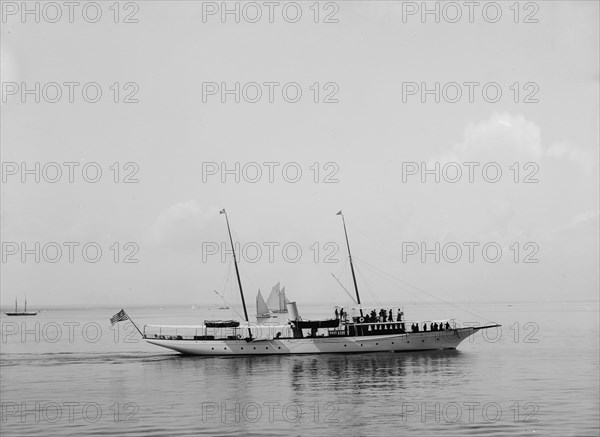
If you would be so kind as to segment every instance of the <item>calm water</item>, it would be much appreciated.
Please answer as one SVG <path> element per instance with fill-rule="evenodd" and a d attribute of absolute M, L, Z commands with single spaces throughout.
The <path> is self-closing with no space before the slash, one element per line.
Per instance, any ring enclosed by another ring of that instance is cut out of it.
<path fill-rule="evenodd" d="M 591 436 L 599 434 L 599 315 L 597 302 L 557 304 L 503 304 L 469 307 L 504 325 L 502 330 L 476 335 L 473 342 L 466 341 L 455 351 L 310 356 L 217 358 L 184 357 L 142 342 L 126 322 L 111 330 L 107 319 L 117 310 L 46 311 L 33 318 L 2 317 L 1 391 L 2 395 L 1 435 L 158 435 L 340 435 L 528 435 Z M 128 311 L 137 323 L 199 323 L 205 318 L 231 318 L 228 311 L 153 308 Z M 425 307 L 406 308 L 408 317 L 425 317 Z"/>

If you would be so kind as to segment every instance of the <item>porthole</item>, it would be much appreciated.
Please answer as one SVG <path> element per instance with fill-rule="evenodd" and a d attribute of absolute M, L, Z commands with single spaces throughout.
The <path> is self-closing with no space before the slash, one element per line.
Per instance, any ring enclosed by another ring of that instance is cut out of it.
<path fill-rule="evenodd" d="M 214 347 L 212 347 L 211 350 L 214 350 Z"/>
<path fill-rule="evenodd" d="M 378 342 L 375 344 L 378 345 Z"/>
<path fill-rule="evenodd" d="M 256 350 L 256 347 L 252 348 L 255 350 Z"/>
<path fill-rule="evenodd" d="M 224 349 L 225 350 L 227 350 L 226 346 Z"/>
<path fill-rule="evenodd" d="M 243 350 L 243 347 L 241 347 L 241 350 Z"/>
<path fill-rule="evenodd" d="M 278 347 L 278 349 L 281 349 L 281 347 Z"/>
<path fill-rule="evenodd" d="M 266 347 L 266 350 L 268 350 L 268 347 Z"/>
<path fill-rule="evenodd" d="M 391 342 L 391 344 L 394 344 L 394 342 Z"/>
<path fill-rule="evenodd" d="M 344 347 L 347 347 L 346 343 L 345 345 L 344 343 Z"/>

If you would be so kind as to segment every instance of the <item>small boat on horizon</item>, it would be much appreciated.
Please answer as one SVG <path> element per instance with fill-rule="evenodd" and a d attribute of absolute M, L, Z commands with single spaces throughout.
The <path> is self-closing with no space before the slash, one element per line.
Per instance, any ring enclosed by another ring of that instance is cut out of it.
<path fill-rule="evenodd" d="M 245 323 L 234 320 L 206 320 L 202 325 L 145 325 L 141 331 L 123 309 L 111 318 L 112 324 L 125 320 L 130 320 L 146 342 L 187 355 L 215 356 L 346 353 L 399 352 L 446 349 L 455 349 L 463 341 L 480 330 L 500 327 L 498 324 L 462 327 L 452 319 L 429 321 L 407 321 L 404 317 L 404 311 L 402 307 L 376 309 L 361 304 L 344 217 L 340 211 L 342 217 L 355 294 L 355 298 L 348 292 L 355 305 L 349 312 L 342 307 L 335 307 L 335 318 L 320 320 L 308 320 L 301 318 L 295 301 L 288 301 L 278 282 L 266 303 L 259 290 L 257 298 L 257 324 L 250 323 L 236 257 L 235 250 L 231 250 L 244 314 Z M 224 209 L 220 213 L 225 215 L 231 248 L 235 248 L 227 215 Z M 277 313 L 283 317 L 275 323 L 259 324 Z"/>
<path fill-rule="evenodd" d="M 285 294 L 285 285 L 282 289 L 279 281 L 272 289 L 266 303 L 259 288 L 256 300 L 256 305 L 257 313 L 256 318 L 258 324 L 264 323 L 267 324 L 287 323 L 288 319 L 288 314 L 287 305 L 290 303 Z"/>
<path fill-rule="evenodd" d="M 38 314 L 38 312 L 36 311 L 27 311 L 27 301 L 25 296 L 24 309 L 24 310 L 20 312 L 18 311 L 18 307 L 17 298 L 15 298 L 15 311 L 13 312 L 6 312 L 5 314 L 8 316 L 34 316 Z"/>

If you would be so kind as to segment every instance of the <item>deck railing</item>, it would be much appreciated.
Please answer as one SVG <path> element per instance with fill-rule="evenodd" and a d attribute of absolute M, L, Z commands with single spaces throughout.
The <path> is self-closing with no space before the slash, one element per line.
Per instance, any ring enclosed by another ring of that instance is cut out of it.
<path fill-rule="evenodd" d="M 250 324 L 237 327 L 228 327 L 210 328 L 203 325 L 193 326 L 173 326 L 145 325 L 143 331 L 144 338 L 149 339 L 176 340 L 213 340 L 218 339 L 223 340 L 244 339 L 247 335 L 247 327 L 251 327 L 254 340 L 268 340 L 276 338 L 286 338 L 293 337 L 291 326 Z M 452 330 L 462 327 L 453 319 L 447 320 L 425 321 L 359 322 L 352 322 L 342 323 L 338 329 L 319 328 L 319 336 L 369 335 L 406 333 L 407 334 L 432 332 L 431 325 L 435 323 L 443 325 L 443 329 L 434 332 L 442 332 L 448 329 Z M 418 324 L 419 330 L 415 333 L 411 329 L 412 324 Z M 423 331 L 423 324 L 427 324 L 427 330 Z M 448 322 L 449 328 L 445 327 Z"/>

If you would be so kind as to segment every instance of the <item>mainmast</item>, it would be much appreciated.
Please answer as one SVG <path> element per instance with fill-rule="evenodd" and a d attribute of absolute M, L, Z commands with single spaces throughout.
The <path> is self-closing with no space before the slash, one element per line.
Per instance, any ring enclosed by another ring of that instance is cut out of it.
<path fill-rule="evenodd" d="M 220 210 L 220 214 L 225 214 L 228 231 L 233 254 L 234 262 L 235 269 L 239 288 L 246 322 L 249 324 L 249 320 L 246 305 L 242 286 L 235 252 L 235 248 L 233 243 L 232 236 L 228 219 L 225 209 Z M 248 328 L 249 337 L 252 338 L 252 333 L 250 327 Z"/>
<path fill-rule="evenodd" d="M 360 307 L 361 303 L 356 279 L 355 272 L 353 265 L 351 253 L 349 243 L 344 217 L 341 210 L 336 214 L 342 216 L 343 223 L 349 258 L 353 281 L 356 294 L 357 302 L 360 308 L 360 313 L 362 318 L 363 312 L 362 307 Z"/>

